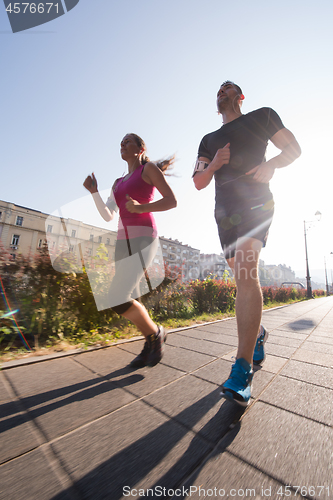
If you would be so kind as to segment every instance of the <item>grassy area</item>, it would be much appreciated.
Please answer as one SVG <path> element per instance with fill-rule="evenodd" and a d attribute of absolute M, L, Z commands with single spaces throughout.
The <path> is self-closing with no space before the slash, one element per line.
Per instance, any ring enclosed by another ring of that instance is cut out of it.
<path fill-rule="evenodd" d="M 93 347 L 101 347 L 111 345 L 120 340 L 128 339 L 139 336 L 140 334 L 134 325 L 121 317 L 116 324 L 109 328 L 100 328 L 87 332 L 83 332 L 61 338 L 58 336 L 50 336 L 44 343 L 40 343 L 39 347 L 30 352 L 25 349 L 18 338 L 10 348 L 5 348 L 0 345 L 0 362 L 6 362 L 14 359 L 27 358 L 33 356 L 40 356 L 77 349 L 87 349 Z M 235 316 L 234 312 L 225 313 L 218 312 L 214 313 L 205 313 L 188 318 L 170 318 L 162 322 L 167 329 L 172 329 L 190 326 L 208 322 L 216 321 Z M 277 302 L 264 305 L 264 310 L 297 302 L 297 300 L 290 300 L 287 302 Z"/>

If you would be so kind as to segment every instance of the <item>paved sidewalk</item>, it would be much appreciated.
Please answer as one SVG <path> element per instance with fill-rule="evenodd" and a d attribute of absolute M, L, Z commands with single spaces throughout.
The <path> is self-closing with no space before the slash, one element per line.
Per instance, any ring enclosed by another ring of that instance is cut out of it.
<path fill-rule="evenodd" d="M 142 348 L 142 340 L 103 349 L 16 367 L 3 366 L 0 375 L 0 498 L 7 500 L 59 500 L 143 498 L 188 498 L 197 499 L 208 498 L 300 498 L 333 499 L 333 296 L 303 302 L 264 312 L 262 321 L 270 333 L 266 346 L 267 359 L 254 376 L 253 399 L 243 415 L 239 406 L 221 399 L 219 386 L 229 374 L 237 342 L 235 318 L 174 332 L 168 336 L 165 358 L 157 367 L 132 370 L 126 366 Z"/>

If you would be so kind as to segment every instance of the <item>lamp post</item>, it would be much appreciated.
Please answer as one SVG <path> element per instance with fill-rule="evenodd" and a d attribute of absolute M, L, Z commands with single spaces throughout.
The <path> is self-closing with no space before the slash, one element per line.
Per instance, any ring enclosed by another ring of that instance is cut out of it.
<path fill-rule="evenodd" d="M 307 298 L 313 298 L 312 294 L 311 279 L 309 269 L 308 257 L 307 242 L 307 229 L 306 224 L 310 224 L 316 221 L 304 221 L 304 233 L 305 245 L 306 265 L 306 272 L 307 292 Z M 321 218 L 321 214 L 318 210 L 315 214 L 315 217 L 316 215 L 318 222 Z"/>
<path fill-rule="evenodd" d="M 326 258 L 324 257 L 325 274 L 326 290 L 326 296 L 329 296 L 330 295 L 328 282 L 327 273 L 326 262 Z"/>

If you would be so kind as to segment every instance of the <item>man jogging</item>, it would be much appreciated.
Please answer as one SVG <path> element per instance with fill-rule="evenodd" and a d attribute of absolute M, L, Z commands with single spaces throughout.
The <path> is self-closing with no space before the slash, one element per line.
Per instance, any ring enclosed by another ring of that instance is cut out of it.
<path fill-rule="evenodd" d="M 262 294 L 258 276 L 258 265 L 260 252 L 266 241 L 274 210 L 274 202 L 268 184 L 276 169 L 287 166 L 300 156 L 301 150 L 293 134 L 285 127 L 276 112 L 270 108 L 262 108 L 243 115 L 241 109 L 244 96 L 240 87 L 229 80 L 221 85 L 217 95 L 217 108 L 223 119 L 223 126 L 216 131 L 208 134 L 201 141 L 193 177 L 196 188 L 200 190 L 206 187 L 214 176 L 216 194 L 215 217 L 218 227 L 219 236 L 225 257 L 234 274 L 237 288 L 236 305 L 236 314 L 238 333 L 238 351 L 228 379 L 222 386 L 221 393 L 225 398 L 246 406 L 251 396 L 251 383 L 253 375 L 252 363 L 259 364 L 264 360 L 264 343 L 267 338 L 267 331 L 260 325 L 262 312 Z M 282 152 L 268 161 L 264 158 L 269 140 Z"/>

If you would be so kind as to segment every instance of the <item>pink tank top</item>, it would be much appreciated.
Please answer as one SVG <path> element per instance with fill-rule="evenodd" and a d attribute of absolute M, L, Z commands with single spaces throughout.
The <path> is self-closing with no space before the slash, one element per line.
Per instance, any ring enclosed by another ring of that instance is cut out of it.
<path fill-rule="evenodd" d="M 126 208 L 127 199 L 125 195 L 129 195 L 132 199 L 137 201 L 141 204 L 145 204 L 151 202 L 154 197 L 155 187 L 145 182 L 142 178 L 142 173 L 145 165 L 141 165 L 127 179 L 121 178 L 117 180 L 113 191 L 116 202 L 119 208 L 119 213 L 118 232 L 117 239 L 131 239 L 137 237 L 144 236 L 157 237 L 157 229 L 154 217 L 151 212 L 142 214 L 130 213 Z"/>

